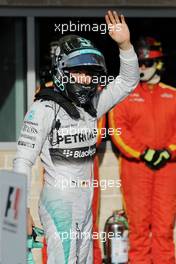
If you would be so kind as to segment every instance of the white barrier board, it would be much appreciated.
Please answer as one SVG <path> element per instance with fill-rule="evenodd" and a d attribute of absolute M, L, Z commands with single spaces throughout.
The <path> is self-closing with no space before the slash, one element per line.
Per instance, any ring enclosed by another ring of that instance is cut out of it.
<path fill-rule="evenodd" d="M 26 192 L 27 178 L 25 175 L 3 170 L 4 171 L 0 171 L 0 264 L 26 264 L 26 236 L 27 238 L 26 229 Z"/>

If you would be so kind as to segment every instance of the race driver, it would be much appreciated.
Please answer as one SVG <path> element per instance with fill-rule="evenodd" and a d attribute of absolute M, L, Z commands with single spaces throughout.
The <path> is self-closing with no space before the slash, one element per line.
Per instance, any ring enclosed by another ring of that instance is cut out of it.
<path fill-rule="evenodd" d="M 106 72 L 106 68 L 103 55 L 89 40 L 75 35 L 68 35 L 61 38 L 55 52 L 52 70 L 54 89 L 45 89 L 36 95 L 36 100 L 32 105 L 25 117 L 19 140 L 18 140 L 16 156 L 14 160 L 14 171 L 21 172 L 28 174 L 29 183 L 28 202 L 30 199 L 30 180 L 31 168 L 39 154 L 45 170 L 45 183 L 41 195 L 39 205 L 39 213 L 47 241 L 48 251 L 48 263 L 69 264 L 73 263 L 86 264 L 92 264 L 92 239 L 91 235 L 92 225 L 92 215 L 91 211 L 92 197 L 93 192 L 91 182 L 93 178 L 93 157 L 96 151 L 96 135 L 97 119 L 110 109 L 114 105 L 128 95 L 136 86 L 139 80 L 139 72 L 137 56 L 130 42 L 130 36 L 128 27 L 123 16 L 119 16 L 116 12 L 108 11 L 105 17 L 109 29 L 109 35 L 117 44 L 120 50 L 120 73 L 114 81 L 108 84 L 106 88 L 101 93 L 97 93 L 97 83 L 91 82 L 92 75 L 103 76 Z M 30 235 L 32 225 L 32 219 L 29 212 L 28 231 Z M 68 78 L 69 82 L 64 81 Z"/>
<path fill-rule="evenodd" d="M 130 243 L 130 247 L 129 254 L 130 264 L 175 264 L 174 246 L 173 239 L 173 231 L 175 222 L 176 208 L 176 108 L 176 90 L 172 87 L 160 82 L 161 74 L 163 70 L 163 55 L 161 43 L 151 37 L 144 37 L 140 39 L 136 48 L 139 59 L 140 75 L 141 81 L 135 90 L 122 102 L 109 113 L 109 126 L 114 128 L 121 127 L 122 131 L 121 136 L 115 135 L 111 138 L 121 153 L 121 170 L 122 190 L 129 221 L 130 233 L 129 237 Z"/>
<path fill-rule="evenodd" d="M 99 220 L 100 198 L 100 184 L 99 177 L 100 179 L 99 170 L 99 157 L 97 153 L 94 157 L 93 173 L 94 177 L 94 182 L 98 183 L 94 186 L 93 192 L 92 207 L 92 217 L 93 221 L 92 232 L 95 234 L 99 234 Z M 41 79 L 41 84 L 37 91 L 48 88 L 54 89 L 53 83 L 51 80 L 50 65 L 55 53 L 55 50 L 59 44 L 58 41 L 54 41 L 50 42 L 49 56 L 47 56 L 48 60 L 49 61 L 47 66 L 41 71 L 41 76 L 40 81 Z M 102 264 L 102 254 L 100 246 L 100 241 L 99 236 L 93 238 L 93 264 Z M 96 149 L 98 149 L 101 144 L 104 134 L 100 132 L 106 130 L 106 114 L 99 119 L 98 118 L 97 127 L 97 136 Z M 42 264 L 46 264 L 47 262 L 47 246 L 45 238 L 44 240 L 44 245 L 42 249 Z M 99 88 L 99 92 L 101 92 L 104 86 L 101 85 Z"/>

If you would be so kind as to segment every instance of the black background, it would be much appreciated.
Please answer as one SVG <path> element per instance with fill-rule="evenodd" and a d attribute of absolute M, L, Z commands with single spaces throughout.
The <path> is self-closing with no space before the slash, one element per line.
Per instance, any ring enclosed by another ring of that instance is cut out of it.
<path fill-rule="evenodd" d="M 134 45 L 137 39 L 141 36 L 151 36 L 156 38 L 162 43 L 164 54 L 165 70 L 162 76 L 162 81 L 170 85 L 176 86 L 176 18 L 125 18 L 129 26 L 131 34 L 131 40 Z M 37 73 L 39 73 L 39 69 L 48 63 L 49 51 L 49 43 L 54 40 L 58 40 L 62 36 L 61 32 L 55 30 L 54 24 L 69 23 L 69 20 L 76 24 L 87 23 L 93 24 L 94 23 L 100 24 L 105 22 L 104 18 L 61 18 L 37 18 L 37 25 L 36 35 L 37 55 L 36 57 L 37 61 Z M 113 75 L 117 75 L 119 70 L 118 50 L 115 42 L 109 37 L 108 33 L 102 34 L 99 32 L 92 31 L 88 32 L 79 32 L 81 31 L 69 32 L 69 31 L 64 34 L 77 34 L 82 36 L 93 41 L 95 44 L 104 54 L 108 70 L 108 74 Z"/>

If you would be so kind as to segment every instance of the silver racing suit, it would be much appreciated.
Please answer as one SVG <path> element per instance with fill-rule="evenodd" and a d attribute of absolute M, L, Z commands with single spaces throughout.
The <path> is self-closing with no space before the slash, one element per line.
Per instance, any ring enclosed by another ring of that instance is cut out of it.
<path fill-rule="evenodd" d="M 52 101 L 44 101 L 40 100 L 33 103 L 26 115 L 17 145 L 17 152 L 14 161 L 14 170 L 28 175 L 28 202 L 30 199 L 30 188 L 31 168 L 39 154 L 45 171 L 45 184 L 40 196 L 39 207 L 39 216 L 44 229 L 47 242 L 48 264 L 92 264 L 92 218 L 91 207 L 93 191 L 93 169 L 93 157 L 96 151 L 96 141 L 97 119 L 100 117 L 125 97 L 137 86 L 139 80 L 138 63 L 133 47 L 126 51 L 120 50 L 120 73 L 113 82 L 109 83 L 99 96 L 94 98 L 94 104 L 97 110 L 97 118 L 94 118 L 81 107 L 76 107 L 80 113 L 80 119 L 72 119 L 62 107 Z"/>

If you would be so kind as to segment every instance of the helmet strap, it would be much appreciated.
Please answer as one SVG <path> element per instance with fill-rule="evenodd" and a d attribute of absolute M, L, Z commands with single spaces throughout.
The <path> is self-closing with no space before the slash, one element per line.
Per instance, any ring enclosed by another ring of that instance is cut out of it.
<path fill-rule="evenodd" d="M 54 77 L 54 83 L 60 91 L 64 91 L 65 89 L 65 87 L 63 83 L 61 83 L 59 79 L 55 76 Z"/>

